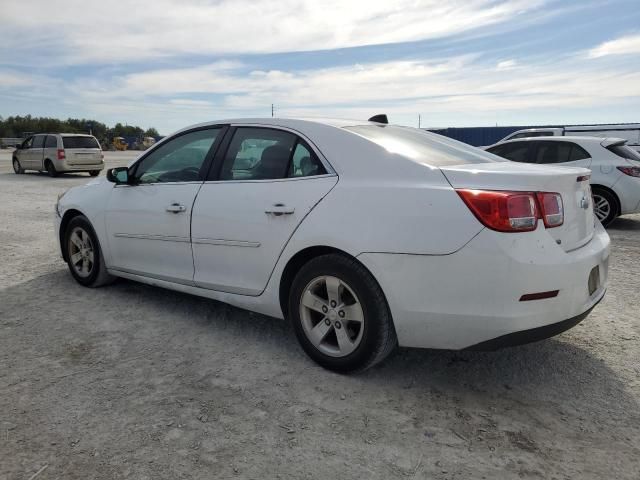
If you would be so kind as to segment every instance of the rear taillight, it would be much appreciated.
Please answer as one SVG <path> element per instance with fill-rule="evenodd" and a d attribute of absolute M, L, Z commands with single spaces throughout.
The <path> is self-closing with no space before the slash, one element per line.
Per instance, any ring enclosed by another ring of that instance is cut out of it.
<path fill-rule="evenodd" d="M 481 223 L 494 230 L 504 232 L 525 232 L 537 229 L 538 219 L 542 219 L 547 229 L 563 225 L 564 215 L 561 196 L 557 193 L 537 192 L 495 191 L 468 189 L 455 190 Z"/>
<path fill-rule="evenodd" d="M 540 207 L 540 213 L 546 227 L 549 228 L 557 227 L 562 225 L 564 220 L 564 215 L 562 198 L 560 194 L 556 193 L 538 192 L 537 195 L 538 203 Z"/>
<path fill-rule="evenodd" d="M 58 149 L 57 152 L 57 159 L 60 160 L 64 160 L 66 157 L 64 149 Z"/>
<path fill-rule="evenodd" d="M 629 167 L 623 166 L 625 167 L 618 166 L 617 169 L 623 173 L 630 176 L 636 177 L 640 177 L 640 167 Z"/>

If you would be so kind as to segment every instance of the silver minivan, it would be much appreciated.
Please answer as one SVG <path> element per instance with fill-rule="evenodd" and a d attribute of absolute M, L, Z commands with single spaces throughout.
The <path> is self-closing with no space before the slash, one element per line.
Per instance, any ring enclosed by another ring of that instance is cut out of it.
<path fill-rule="evenodd" d="M 47 171 L 50 176 L 54 177 L 63 172 L 87 172 L 92 176 L 97 176 L 104 167 L 103 153 L 99 143 L 94 136 L 83 134 L 38 134 L 29 137 L 20 145 L 15 150 L 12 161 L 15 174 L 20 174 L 27 170 Z"/>

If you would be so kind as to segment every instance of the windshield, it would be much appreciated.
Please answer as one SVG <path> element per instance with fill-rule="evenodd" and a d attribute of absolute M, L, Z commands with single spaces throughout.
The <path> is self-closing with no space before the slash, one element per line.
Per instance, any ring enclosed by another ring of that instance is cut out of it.
<path fill-rule="evenodd" d="M 384 148 L 391 153 L 401 155 L 423 164 L 440 167 L 453 165 L 487 163 L 508 161 L 471 146 L 437 134 L 414 128 L 388 125 L 358 125 L 344 128 L 362 136 Z"/>
<path fill-rule="evenodd" d="M 94 137 L 78 136 L 67 136 L 63 138 L 63 145 L 65 149 L 90 148 L 96 149 L 100 147 L 97 141 Z"/>

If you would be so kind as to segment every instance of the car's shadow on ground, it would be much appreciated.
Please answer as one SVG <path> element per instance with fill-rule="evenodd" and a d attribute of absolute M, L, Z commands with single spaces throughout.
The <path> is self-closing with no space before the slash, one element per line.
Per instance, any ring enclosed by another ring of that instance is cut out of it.
<path fill-rule="evenodd" d="M 287 323 L 245 311 L 217 302 L 124 280 L 102 289 L 86 289 L 76 284 L 64 269 L 0 291 L 0 319 L 0 327 L 6 326 L 6 322 L 22 322 L 21 310 L 25 292 L 47 292 L 47 296 L 32 296 L 23 316 L 38 326 L 32 334 L 45 333 L 52 312 L 58 312 L 55 322 L 57 331 L 65 339 L 64 329 L 69 329 L 69 338 L 82 332 L 87 336 L 99 335 L 103 322 L 109 322 L 111 331 L 121 332 L 122 342 L 143 341 L 147 331 L 162 331 L 167 338 L 164 353 L 180 357 L 186 344 L 193 356 L 193 343 L 202 344 L 203 350 L 195 355 L 195 364 L 190 367 L 202 379 L 211 369 L 230 368 L 229 375 L 241 377 L 258 362 L 273 361 L 279 375 L 287 375 L 301 389 L 310 377 L 332 390 L 354 394 L 380 395 L 418 403 L 433 395 L 443 395 L 455 403 L 462 399 L 479 410 L 499 408 L 503 399 L 532 407 L 553 403 L 561 416 L 563 411 L 583 412 L 588 417 L 620 415 L 621 421 L 640 419 L 640 408 L 623 381 L 589 346 L 589 323 L 597 311 L 576 328 L 581 330 L 537 343 L 490 352 L 445 351 L 410 349 L 400 349 L 383 363 L 364 373 L 352 376 L 340 375 L 320 369 L 304 355 Z M 243 364 L 232 363 L 225 367 L 225 352 L 242 352 Z M 148 344 L 132 345 L 133 349 L 145 348 L 149 356 L 155 355 L 149 346 L 159 342 L 158 338 L 148 338 Z M 189 373 L 178 377 L 188 387 Z M 207 357 L 218 348 L 216 360 Z"/>
<path fill-rule="evenodd" d="M 623 217 L 619 217 L 610 224 L 609 229 L 612 230 L 629 231 L 633 231 L 640 230 L 640 219 L 636 217 L 637 218 Z"/>

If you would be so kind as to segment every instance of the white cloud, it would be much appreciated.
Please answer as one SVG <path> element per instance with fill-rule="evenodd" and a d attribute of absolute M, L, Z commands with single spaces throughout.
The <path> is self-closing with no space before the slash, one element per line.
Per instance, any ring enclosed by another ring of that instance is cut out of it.
<path fill-rule="evenodd" d="M 468 0 L 464 2 L 448 2 L 440 0 L 364 0 L 356 1 L 334 0 L 293 0 L 276 2 L 269 0 L 139 0 L 134 3 L 121 0 L 89 3 L 83 0 L 27 0 L 20 2 L 4 2 L 2 8 L 3 26 L 0 32 L 0 43 L 6 55 L 27 50 L 41 57 L 52 58 L 43 52 L 57 51 L 56 62 L 144 62 L 152 57 L 161 57 L 188 53 L 201 55 L 306 51 L 441 38 L 517 20 L 521 24 L 531 21 L 533 13 L 545 14 L 542 8 L 549 0 Z"/>
<path fill-rule="evenodd" d="M 588 51 L 588 57 L 593 58 L 597 58 L 612 55 L 635 54 L 640 54 L 640 34 L 632 35 L 624 36 L 614 40 L 605 42 Z"/>
<path fill-rule="evenodd" d="M 517 66 L 517 62 L 515 60 L 511 59 L 499 62 L 496 67 L 499 70 L 507 70 L 515 68 Z"/>

